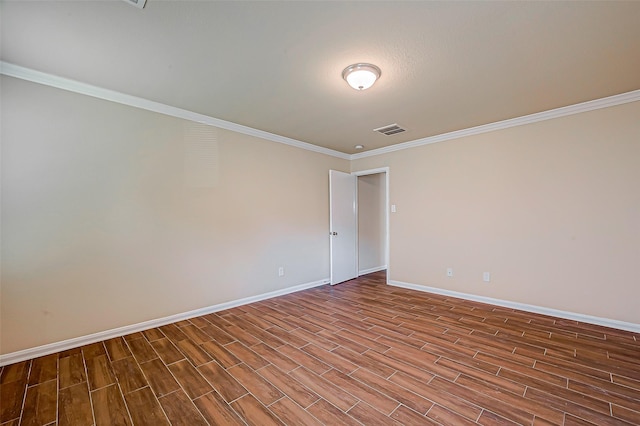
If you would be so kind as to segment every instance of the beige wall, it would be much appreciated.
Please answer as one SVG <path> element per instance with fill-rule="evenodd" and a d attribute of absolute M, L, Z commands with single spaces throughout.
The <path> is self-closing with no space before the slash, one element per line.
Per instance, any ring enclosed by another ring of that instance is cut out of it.
<path fill-rule="evenodd" d="M 358 176 L 358 266 L 360 271 L 383 267 L 386 265 L 385 252 L 385 229 L 386 225 L 385 214 L 386 209 L 385 202 L 385 180 L 386 178 L 384 173 L 377 173 L 377 174 Z"/>
<path fill-rule="evenodd" d="M 1 353 L 8 353 L 323 279 L 329 278 L 328 241 L 328 169 L 349 170 L 348 161 L 210 127 L 218 141 L 198 145 L 188 142 L 194 123 L 2 76 L 2 200 Z M 285 266 L 285 277 L 277 277 L 278 266 Z"/>
<path fill-rule="evenodd" d="M 390 166 L 390 203 L 397 205 L 397 212 L 390 215 L 390 267 L 392 280 L 490 297 L 640 324 L 640 284 L 638 270 L 640 250 L 640 102 L 628 104 L 358 160 L 352 162 L 353 171 Z M 491 283 L 482 282 L 483 271 L 491 271 Z M 446 267 L 454 267 L 454 278 L 446 278 Z"/>
<path fill-rule="evenodd" d="M 188 142 L 193 123 L 2 76 L 2 157 L 0 353 L 4 354 L 327 278 L 328 271 L 328 169 L 349 170 L 347 161 L 210 127 L 217 141 L 199 145 Z M 399 210 L 390 215 L 390 256 L 391 279 L 640 324 L 638 272 L 640 197 L 640 102 L 354 161 L 353 171 L 390 166 L 390 200 Z M 492 272 L 492 282 L 482 283 L 482 271 Z M 445 268 L 454 267 L 454 278 L 445 278 Z M 285 266 L 286 276 L 278 278 L 277 267 Z"/>

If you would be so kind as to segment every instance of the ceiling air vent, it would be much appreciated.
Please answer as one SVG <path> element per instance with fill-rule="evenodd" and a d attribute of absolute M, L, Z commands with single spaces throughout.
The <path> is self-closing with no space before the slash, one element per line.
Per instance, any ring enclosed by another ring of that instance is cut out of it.
<path fill-rule="evenodd" d="M 374 129 L 372 130 L 374 131 L 388 136 L 403 132 L 406 130 L 398 125 L 399 124 L 394 123 L 394 124 L 389 125 Z"/>
<path fill-rule="evenodd" d="M 143 9 L 145 6 L 147 0 L 122 0 L 129 4 L 141 9 Z"/>

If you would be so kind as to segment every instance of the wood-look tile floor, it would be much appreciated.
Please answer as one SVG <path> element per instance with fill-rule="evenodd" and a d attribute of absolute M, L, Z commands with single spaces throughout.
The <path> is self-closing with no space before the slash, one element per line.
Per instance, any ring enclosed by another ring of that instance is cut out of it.
<path fill-rule="evenodd" d="M 7 366 L 1 369 L 1 425 L 204 425 L 208 424 L 291 425 L 393 425 L 400 424 L 423 425 L 517 424 L 536 425 L 611 425 L 640 424 L 640 336 L 633 333 L 387 286 L 382 271 L 334 287 L 324 286 L 204 316 Z"/>

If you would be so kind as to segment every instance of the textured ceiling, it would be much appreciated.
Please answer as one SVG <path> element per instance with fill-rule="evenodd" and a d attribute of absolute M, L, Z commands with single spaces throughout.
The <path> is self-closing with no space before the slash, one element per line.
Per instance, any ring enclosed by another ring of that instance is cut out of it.
<path fill-rule="evenodd" d="M 143 11 L 119 1 L 2 1 L 1 6 L 1 59 L 7 62 L 196 112 L 346 153 L 355 153 L 354 145 L 361 144 L 368 150 L 640 89 L 640 1 L 621 2 L 202 2 L 149 0 Z M 356 92 L 341 79 L 342 68 L 356 62 L 372 62 L 382 69 L 382 78 L 368 91 Z M 392 136 L 378 135 L 372 129 L 396 122 L 409 131 Z"/>

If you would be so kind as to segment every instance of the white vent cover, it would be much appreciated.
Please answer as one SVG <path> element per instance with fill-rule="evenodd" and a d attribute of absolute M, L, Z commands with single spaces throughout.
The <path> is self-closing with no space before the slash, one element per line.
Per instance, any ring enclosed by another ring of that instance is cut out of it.
<path fill-rule="evenodd" d="M 141 9 L 143 9 L 145 6 L 147 0 L 122 0 L 129 4 Z"/>
<path fill-rule="evenodd" d="M 392 135 L 406 131 L 407 130 L 403 128 L 398 125 L 399 124 L 394 123 L 394 124 L 389 125 L 374 129 L 372 130 L 374 131 L 388 136 Z"/>

